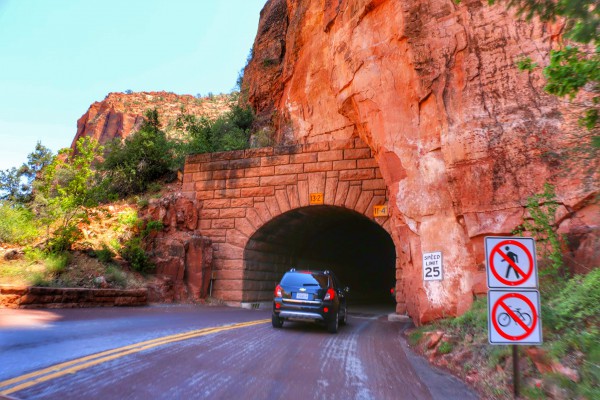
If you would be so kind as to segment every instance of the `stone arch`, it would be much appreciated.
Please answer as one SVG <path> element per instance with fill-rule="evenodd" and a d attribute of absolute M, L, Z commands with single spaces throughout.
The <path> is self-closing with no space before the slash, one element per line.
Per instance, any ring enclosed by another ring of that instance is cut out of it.
<path fill-rule="evenodd" d="M 372 150 L 358 137 L 347 140 L 316 143 L 283 147 L 274 147 L 190 156 L 186 161 L 183 180 L 183 194 L 197 201 L 200 215 L 199 233 L 211 239 L 213 244 L 213 278 L 212 295 L 227 302 L 236 303 L 253 300 L 250 290 L 244 286 L 245 279 L 244 252 L 251 237 L 267 223 L 293 210 L 315 207 L 310 200 L 311 194 L 319 193 L 323 195 L 321 205 L 334 207 L 341 210 L 350 210 L 379 225 L 390 235 L 390 217 L 373 218 L 373 206 L 387 204 L 388 192 Z"/>
<path fill-rule="evenodd" d="M 349 208 L 331 205 L 313 205 L 290 210 L 275 217 L 257 229 L 247 242 L 244 250 L 243 301 L 251 303 L 270 301 L 272 297 L 272 291 L 284 272 L 293 267 L 300 269 L 323 269 L 332 270 L 346 284 L 352 288 L 352 299 L 356 302 L 391 302 L 389 291 L 395 285 L 396 255 L 395 246 L 389 231 L 376 220 Z"/>

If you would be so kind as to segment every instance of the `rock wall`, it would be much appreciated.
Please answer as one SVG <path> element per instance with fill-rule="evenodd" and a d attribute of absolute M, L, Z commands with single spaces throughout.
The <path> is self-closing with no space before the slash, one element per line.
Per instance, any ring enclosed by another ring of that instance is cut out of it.
<path fill-rule="evenodd" d="M 73 149 L 78 139 L 82 137 L 90 137 L 103 144 L 115 138 L 125 138 L 141 126 L 146 111 L 156 108 L 159 112 L 159 119 L 164 130 L 170 131 L 177 117 L 182 114 L 189 114 L 197 116 L 205 116 L 210 119 L 214 119 L 230 109 L 231 99 L 229 95 L 219 95 L 203 98 L 199 98 L 189 95 L 179 95 L 167 92 L 148 92 L 124 93 L 109 93 L 103 101 L 93 103 L 88 110 L 77 122 L 77 132 L 72 143 Z"/>
<path fill-rule="evenodd" d="M 562 159 L 586 133 L 577 132 L 572 109 L 543 92 L 544 80 L 540 72 L 519 72 L 515 65 L 517 58 L 526 55 L 541 65 L 547 64 L 549 51 L 560 39 L 561 26 L 519 21 L 501 5 L 490 7 L 485 1 L 469 0 L 457 5 L 450 0 L 269 0 L 263 9 L 251 61 L 245 71 L 244 86 L 261 119 L 273 121 L 277 129 L 277 143 L 310 143 L 359 137 L 372 148 L 390 194 L 393 238 L 397 249 L 399 268 L 404 278 L 401 297 L 407 299 L 408 312 L 422 322 L 448 314 L 460 314 L 470 306 L 475 292 L 485 291 L 483 238 L 487 235 L 507 235 L 527 217 L 524 206 L 528 196 L 541 191 L 545 181 L 555 183 L 560 206 L 561 230 L 574 239 L 568 254 L 571 267 L 583 271 L 598 266 L 600 217 L 593 202 L 598 192 L 598 169 L 585 170 Z M 424 283 L 421 277 L 421 254 L 430 251 L 444 252 L 445 281 Z"/>
<path fill-rule="evenodd" d="M 0 308 L 21 308 L 25 309 L 48 308 L 72 308 L 95 307 L 130 306 L 140 306 L 147 305 L 148 301 L 148 293 L 146 289 L 123 290 L 109 289 L 62 288 L 36 287 L 0 286 Z"/>
<path fill-rule="evenodd" d="M 152 301 L 198 301 L 205 298 L 209 295 L 209 288 L 212 272 L 212 256 L 213 252 L 211 240 L 198 234 L 199 226 L 199 212 L 195 201 L 183 197 L 179 194 L 173 194 L 167 197 L 153 200 L 147 208 L 142 211 L 143 217 L 147 220 L 161 221 L 165 228 L 148 239 L 148 249 L 156 266 L 156 275 L 163 283 L 153 286 L 150 297 Z"/>

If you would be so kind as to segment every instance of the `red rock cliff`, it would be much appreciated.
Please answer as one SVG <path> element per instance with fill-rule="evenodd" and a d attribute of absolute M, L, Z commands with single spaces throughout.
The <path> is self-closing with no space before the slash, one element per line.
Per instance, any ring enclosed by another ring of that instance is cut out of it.
<path fill-rule="evenodd" d="M 173 123 L 177 116 L 185 113 L 193 115 L 215 118 L 230 109 L 230 95 L 218 95 L 200 99 L 190 95 L 179 95 L 167 92 L 137 92 L 128 94 L 122 93 L 109 93 L 103 101 L 93 103 L 88 110 L 77 122 L 77 132 L 72 144 L 72 148 L 79 138 L 87 136 L 95 139 L 103 144 L 114 138 L 124 138 L 140 127 L 146 111 L 155 108 L 159 111 L 159 117 L 164 129 L 168 130 L 169 124 Z"/>
<path fill-rule="evenodd" d="M 540 72 L 519 72 L 514 63 L 522 54 L 545 66 L 549 51 L 559 38 L 560 26 L 519 21 L 501 5 L 490 7 L 485 1 L 469 0 L 457 5 L 450 0 L 269 0 L 262 11 L 252 59 L 244 73 L 250 101 L 262 117 L 276 122 L 278 142 L 306 143 L 345 139 L 358 135 L 373 149 L 391 194 L 389 201 L 393 214 L 393 236 L 397 251 L 397 271 L 403 278 L 398 291 L 399 304 L 407 302 L 409 313 L 423 321 L 448 313 L 462 313 L 471 303 L 474 292 L 485 292 L 483 238 L 487 235 L 508 235 L 524 219 L 526 197 L 541 191 L 545 181 L 556 183 L 561 206 L 561 229 L 578 239 L 571 249 L 570 262 L 581 270 L 590 269 L 600 250 L 597 236 L 600 223 L 598 209 L 591 201 L 598 192 L 598 177 L 564 164 L 559 156 L 573 147 L 572 135 L 576 133 L 571 110 L 543 92 L 544 80 Z M 422 283 L 421 254 L 432 251 L 443 251 L 445 271 L 444 282 Z"/>

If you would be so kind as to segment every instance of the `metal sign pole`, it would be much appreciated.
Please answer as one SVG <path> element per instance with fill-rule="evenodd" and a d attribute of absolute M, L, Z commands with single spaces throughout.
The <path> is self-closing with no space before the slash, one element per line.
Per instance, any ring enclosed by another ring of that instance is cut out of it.
<path fill-rule="evenodd" d="M 513 375 L 514 395 L 514 399 L 518 399 L 520 392 L 520 384 L 519 363 L 518 346 L 516 345 L 512 345 L 513 367 Z"/>

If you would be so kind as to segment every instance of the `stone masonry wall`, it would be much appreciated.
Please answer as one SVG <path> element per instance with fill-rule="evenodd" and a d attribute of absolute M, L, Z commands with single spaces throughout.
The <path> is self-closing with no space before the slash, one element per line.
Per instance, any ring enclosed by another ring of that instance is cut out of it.
<path fill-rule="evenodd" d="M 248 241 L 259 228 L 274 218 L 293 209 L 310 206 L 309 197 L 311 193 L 324 193 L 324 205 L 338 206 L 353 210 L 373 220 L 390 232 L 389 218 L 373 218 L 373 206 L 387 204 L 387 189 L 371 149 L 357 137 L 346 140 L 280 147 L 274 147 L 189 156 L 185 163 L 182 194 L 198 202 L 200 222 L 199 231 L 202 236 L 212 239 L 213 247 L 213 280 L 212 295 L 227 302 L 238 303 L 245 301 L 244 290 L 254 290 L 244 284 L 244 250 Z"/>
<path fill-rule="evenodd" d="M 32 287 L 0 286 L 0 308 L 21 308 L 25 309 L 46 308 L 70 308 L 93 307 L 132 306 L 140 306 L 147 305 L 148 301 L 147 289 L 123 290 L 105 289 L 64 288 Z"/>

